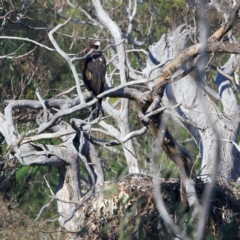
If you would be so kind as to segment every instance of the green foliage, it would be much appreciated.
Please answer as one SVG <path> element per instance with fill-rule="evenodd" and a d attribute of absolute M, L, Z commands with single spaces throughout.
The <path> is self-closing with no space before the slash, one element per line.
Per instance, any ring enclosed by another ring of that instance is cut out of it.
<path fill-rule="evenodd" d="M 53 191 L 56 188 L 58 180 L 58 173 L 56 168 L 52 167 L 38 167 L 40 166 L 33 167 L 25 166 L 21 166 L 19 170 L 16 173 L 16 186 L 11 193 L 11 197 L 17 201 L 21 204 L 21 208 L 25 214 L 29 214 L 31 217 L 35 218 L 44 204 L 48 203 L 50 200 L 49 195 L 51 195 L 50 191 L 47 187 L 46 183 L 43 177 L 44 175 L 47 178 Z M 56 202 L 51 203 L 50 212 L 48 208 L 42 213 L 41 218 L 45 219 L 50 218 L 55 215 L 57 210 L 56 207 Z"/>
<path fill-rule="evenodd" d="M 7 35 L 32 39 L 49 47 L 53 47 L 48 38 L 48 31 L 71 16 L 73 21 L 54 35 L 61 49 L 69 54 L 79 53 L 85 46 L 89 38 L 99 38 L 102 43 L 101 49 L 110 44 L 111 34 L 104 28 L 92 25 L 84 13 L 77 8 L 73 8 L 65 4 L 59 14 L 55 14 L 57 10 L 56 1 L 47 1 L 41 0 L 32 2 L 31 9 L 26 13 L 26 17 L 17 23 L 16 18 L 22 7 L 22 1 L 14 1 L 15 10 L 11 15 L 11 20 L 15 23 L 10 23 L 6 20 L 0 22 L 1 35 Z M 19 59 L 0 59 L 0 89 L 1 109 L 5 108 L 4 101 L 12 99 L 36 99 L 35 91 L 38 87 L 43 98 L 47 99 L 75 85 L 75 81 L 67 63 L 58 53 L 48 51 L 43 48 L 37 47 L 30 55 Z M 183 22 L 186 13 L 184 0 L 171 0 L 167 1 L 161 0 L 149 0 L 147 1 L 139 1 L 136 17 L 133 21 L 133 30 L 131 38 L 146 42 L 141 48 L 148 51 L 148 46 L 159 40 L 163 33 L 167 33 Z M 47 178 L 53 191 L 58 183 L 58 173 L 56 167 L 31 167 L 21 166 L 16 173 L 16 186 L 11 189 L 10 197 L 21 204 L 21 209 L 34 219 L 42 206 L 49 201 L 49 190 L 46 186 L 43 176 Z M 179 178 L 178 168 L 164 154 L 160 155 L 154 164 L 153 154 L 155 138 L 149 129 L 147 135 L 136 138 L 134 142 L 140 166 L 143 171 L 151 174 L 155 165 L 159 168 L 159 175 L 167 179 L 171 177 Z M 106 179 L 118 179 L 127 174 L 128 170 L 125 157 L 122 153 L 123 149 L 119 145 L 117 153 L 110 152 L 104 148 L 98 147 L 98 152 L 105 161 L 105 173 Z M 147 230 L 142 238 L 144 229 L 143 219 L 137 217 L 132 221 L 136 224 L 131 226 L 131 218 L 141 204 L 144 208 L 146 203 L 141 198 L 135 206 L 129 209 L 124 217 L 121 227 L 120 239 L 126 239 L 129 235 L 132 239 L 150 239 Z M 126 2 L 117 0 L 115 1 L 103 1 L 104 7 L 112 18 L 119 26 L 125 35 L 129 25 L 125 8 L 127 7 Z M 192 140 L 185 142 L 185 140 L 191 138 L 190 134 L 183 128 L 170 121 L 168 127 L 175 137 L 191 154 L 194 160 L 197 159 L 198 149 Z M 35 46 L 31 43 L 25 43 L 21 46 L 23 42 L 5 39 L 0 41 L 0 56 L 7 55 L 19 49 L 15 56 L 31 51 Z M 133 131 L 142 128 L 141 122 L 137 119 L 138 109 L 135 103 L 130 103 L 130 126 Z M 88 0 L 74 2 L 80 4 L 81 8 L 89 13 L 91 17 L 95 19 L 95 13 Z M 143 66 L 139 59 L 133 53 L 129 53 L 128 58 L 133 68 L 140 70 Z M 88 117 L 89 110 L 85 110 L 67 116 L 63 119 L 67 122 L 73 117 L 84 119 Z M 53 217 L 56 212 L 56 201 L 41 215 L 43 219 Z M 60 139 L 40 140 L 38 143 L 56 145 L 60 144 Z M 236 225 L 232 224 L 226 228 L 221 228 L 220 236 L 225 236 L 226 232 L 230 230 L 236 231 Z M 23 125 L 19 122 L 20 132 L 36 128 L 34 124 Z M 1 16 L 11 9 L 11 4 L 5 1 L 4 7 L 0 9 Z M 182 226 L 189 221 L 189 215 L 185 214 L 179 221 Z M 117 86 L 119 82 L 119 76 L 114 76 L 113 86 Z M 80 171 L 83 176 L 87 177 L 85 168 L 81 164 Z M 147 57 L 143 53 L 139 53 L 140 58 L 144 64 Z M 103 228 L 103 233 L 108 232 L 112 225 L 108 225 Z M 221 59 L 216 56 L 216 66 L 226 59 Z M 110 196 L 116 193 L 116 189 L 112 189 L 106 194 Z M 187 227 L 188 234 L 192 235 L 192 224 Z M 110 140 L 110 138 L 99 134 L 98 137 L 105 140 Z M 199 168 L 200 160 L 194 165 L 196 172 Z M 108 67 L 108 73 L 115 67 L 111 63 Z M 108 50 L 105 54 L 108 59 L 112 57 Z M 3 155 L 5 155 L 6 143 L 2 148 Z M 131 48 L 131 41 L 126 45 L 126 49 Z M 155 218 L 156 222 L 160 221 L 158 214 Z M 74 62 L 79 73 L 78 62 Z M 116 126 L 111 119 L 107 122 Z M 110 99 L 111 104 L 118 99 Z M 83 234 L 86 230 L 85 228 L 78 234 Z M 211 78 L 216 73 L 210 72 Z M 31 114 L 36 118 L 36 111 Z M 77 37 L 71 39 L 67 35 Z M 164 239 L 170 239 L 167 235 Z M 132 5 L 130 11 L 134 10 Z M 175 200 L 176 195 L 171 198 Z M 21 114 L 21 111 L 15 114 Z"/>
<path fill-rule="evenodd" d="M 35 92 L 36 87 L 40 88 L 44 98 L 48 98 L 76 84 L 75 83 L 72 74 L 66 62 L 56 53 L 50 52 L 38 47 L 36 51 L 31 54 L 31 58 L 26 58 L 24 61 L 15 59 L 6 61 L 0 60 L 2 81 L 2 87 L 8 91 L 2 91 L 1 100 L 12 98 L 29 99 L 36 99 Z M 147 50 L 149 44 L 157 41 L 163 33 L 174 27 L 174 21 L 178 21 L 174 10 L 179 9 L 180 13 L 185 1 L 151 1 L 139 3 L 136 18 L 133 23 L 134 27 L 133 38 L 137 37 L 139 40 L 143 40 L 150 30 L 150 34 L 144 47 Z M 109 43 L 103 39 L 109 37 L 109 33 L 104 29 L 100 32 L 98 27 L 90 25 L 77 25 L 74 23 L 70 23 L 67 28 L 62 28 L 56 38 L 59 45 L 63 50 L 69 53 L 76 53 L 83 49 L 88 38 L 97 36 L 103 40 L 102 49 Z M 34 7 L 39 9 L 39 12 L 29 12 L 28 17 L 33 20 L 30 24 L 35 27 L 51 27 L 64 21 L 63 19 L 56 17 L 52 11 L 55 1 L 48 1 L 47 8 L 43 8 L 44 1 L 38 1 Z M 119 178 L 125 175 L 128 171 L 125 159 L 123 155 L 110 153 L 103 149 L 99 148 L 99 152 L 104 159 L 107 159 L 106 166 L 106 179 Z M 136 148 L 141 166 L 146 172 L 151 172 L 152 146 L 155 138 L 151 135 L 136 139 L 137 143 Z M 12 26 L 6 23 L 3 28 L 3 35 L 9 34 L 8 29 L 10 27 L 15 30 L 14 36 L 25 37 L 36 40 L 51 47 L 47 35 L 47 31 L 30 29 L 24 27 L 16 24 Z M 110 16 L 118 23 L 124 33 L 129 25 L 126 19 L 126 13 L 124 9 L 125 3 L 119 4 L 119 1 L 105 1 L 104 6 L 109 12 Z M 46 198 L 38 191 L 34 194 L 34 188 L 29 188 L 29 193 L 25 194 L 24 202 L 28 202 L 28 198 L 36 198 L 35 204 L 31 207 L 36 214 L 40 206 L 46 202 Z M 173 177 L 178 177 L 175 165 L 167 159 L 165 155 L 159 156 L 160 173 L 164 176 L 170 171 L 174 172 Z M 84 14 L 76 8 L 75 9 L 68 6 L 64 6 L 62 14 L 75 20 L 86 20 Z M 1 55 L 10 53 L 18 48 L 21 43 L 16 41 L 6 41 L 2 41 Z M 130 123 L 132 130 L 139 129 L 141 124 L 136 117 L 137 113 L 136 106 L 132 104 L 131 109 Z M 30 172 L 29 168 L 22 167 L 17 173 L 17 178 L 22 178 Z M 132 52 L 129 56 L 131 63 L 134 68 L 140 67 L 138 60 Z M 69 122 L 69 119 L 74 116 L 84 118 L 88 116 L 88 112 L 82 112 L 65 117 L 65 121 Z M 26 43 L 17 54 L 22 54 L 32 49 L 32 44 Z M 77 35 L 86 38 L 75 41 L 64 36 L 62 34 L 72 35 L 77 32 Z M 54 139 L 46 141 L 39 141 L 39 143 L 56 145 L 60 143 L 59 140 Z M 37 168 L 33 172 L 36 180 L 43 174 L 44 170 Z M 83 1 L 81 7 L 86 10 L 90 10 L 88 1 Z M 44 82 L 38 82 L 39 73 L 45 74 L 41 78 Z M 36 181 L 36 187 L 41 189 L 40 180 Z M 10 83 L 14 82 L 16 88 L 10 89 Z M 114 87 L 118 84 L 117 76 L 114 80 Z M 152 26 L 149 30 L 151 15 L 153 16 L 152 22 Z M 118 7 L 113 12 L 111 8 L 117 5 Z M 28 22 L 23 19 L 23 24 L 28 26 Z M 144 61 L 145 55 L 140 53 L 141 57 Z M 23 205 L 23 209 L 27 210 L 28 206 Z M 38 74 L 34 74 L 38 68 Z M 121 146 L 117 150 L 122 151 Z M 17 7 L 21 8 L 20 2 Z M 150 158 L 150 162 L 145 161 Z M 80 172 L 84 173 L 83 168 Z M 46 83 L 48 87 L 46 92 Z"/>

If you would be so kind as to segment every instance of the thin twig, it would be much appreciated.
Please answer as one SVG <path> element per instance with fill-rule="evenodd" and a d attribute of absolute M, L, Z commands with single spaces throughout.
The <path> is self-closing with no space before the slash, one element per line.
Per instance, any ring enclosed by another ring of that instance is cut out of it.
<path fill-rule="evenodd" d="M 39 212 L 37 216 L 34 221 L 35 222 L 38 220 L 42 213 L 45 208 L 49 207 L 54 200 L 55 199 L 51 199 L 50 202 L 49 202 L 43 206 L 42 207 Z"/>
<path fill-rule="evenodd" d="M 48 47 L 45 45 L 41 44 L 38 42 L 31 39 L 18 37 L 4 36 L 0 36 L 0 39 L 5 39 L 18 40 L 30 42 L 35 44 L 46 49 L 50 51 L 54 51 L 55 52 L 56 50 L 52 48 Z"/>
<path fill-rule="evenodd" d="M 54 99 L 61 97 L 63 95 L 67 94 L 71 92 L 75 89 L 76 89 L 76 86 L 74 86 L 69 89 L 58 94 L 51 98 Z"/>
<path fill-rule="evenodd" d="M 71 19 L 72 18 L 68 18 L 64 23 L 58 25 L 50 31 L 48 35 L 50 40 L 54 46 L 56 50 L 67 62 L 69 66 L 72 71 L 73 75 L 74 76 L 76 85 L 79 98 L 82 106 L 85 106 L 85 99 L 84 99 L 82 91 L 81 92 L 80 81 L 75 67 L 72 63 L 72 59 L 70 59 L 66 53 L 60 48 L 53 36 L 53 34 L 59 30 L 59 29 L 63 27 L 67 24 L 68 24 Z"/>
<path fill-rule="evenodd" d="M 44 110 L 44 121 L 47 122 L 48 120 L 48 112 L 45 104 L 43 100 L 40 95 L 38 88 L 36 90 L 36 94 L 38 98 L 38 99 L 40 102 Z"/>

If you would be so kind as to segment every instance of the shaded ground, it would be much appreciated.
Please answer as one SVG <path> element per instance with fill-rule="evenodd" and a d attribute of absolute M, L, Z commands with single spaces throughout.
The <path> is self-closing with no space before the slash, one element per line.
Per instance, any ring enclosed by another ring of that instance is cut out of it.
<path fill-rule="evenodd" d="M 3 240 L 41 240 L 43 239 L 48 240 L 52 239 L 57 240 L 66 240 L 66 235 L 65 230 L 56 226 L 58 225 L 53 222 L 45 222 L 40 220 L 36 222 L 27 215 L 25 214 L 18 208 L 19 204 L 13 204 L 15 203 L 10 204 L 5 201 L 0 201 L 0 239 Z"/>

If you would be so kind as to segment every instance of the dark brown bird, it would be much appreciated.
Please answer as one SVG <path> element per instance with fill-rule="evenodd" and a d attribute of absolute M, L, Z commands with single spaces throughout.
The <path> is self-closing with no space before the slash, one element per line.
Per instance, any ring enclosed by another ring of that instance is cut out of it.
<path fill-rule="evenodd" d="M 104 91 L 104 87 L 106 68 L 106 61 L 101 51 L 93 51 L 85 58 L 80 60 L 80 66 L 85 87 L 90 91 L 95 98 L 96 96 Z M 85 49 L 81 52 L 80 56 L 83 57 L 92 50 L 98 50 L 100 45 L 100 41 L 91 40 L 87 45 L 86 49 Z M 95 110 L 93 114 L 93 118 L 97 118 L 99 114 L 99 109 L 101 109 L 101 105 L 102 99 L 98 99 L 97 103 L 93 105 L 92 110 Z"/>

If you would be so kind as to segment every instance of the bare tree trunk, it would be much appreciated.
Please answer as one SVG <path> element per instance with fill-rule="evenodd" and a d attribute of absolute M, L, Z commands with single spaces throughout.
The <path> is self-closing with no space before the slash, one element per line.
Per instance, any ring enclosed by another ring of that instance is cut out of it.
<path fill-rule="evenodd" d="M 213 169 L 215 167 L 213 162 L 216 152 L 218 138 L 217 140 L 213 131 L 213 126 L 219 134 L 221 148 L 219 163 L 220 161 L 219 172 L 219 177 L 225 179 L 232 180 L 236 180 L 238 169 L 234 168 L 234 163 L 237 157 L 237 155 L 233 153 L 235 146 L 230 142 L 223 142 L 220 140 L 226 139 L 235 141 L 238 131 L 238 121 L 237 116 L 229 118 L 229 116 L 223 114 L 207 94 L 202 91 L 198 92 L 198 87 L 194 79 L 190 76 L 189 76 L 179 82 L 172 84 L 171 88 L 172 94 L 171 92 L 170 102 L 166 102 L 166 104 L 170 103 L 175 105 L 177 101 L 182 103 L 182 107 L 178 110 L 174 112 L 174 116 L 177 121 L 181 121 L 182 125 L 192 134 L 200 150 L 202 160 L 200 174 L 204 178 L 210 177 Z M 170 92 L 170 85 L 167 90 Z M 193 95 L 197 94 L 197 98 Z M 186 109 L 190 107 L 192 109 Z"/>
<path fill-rule="evenodd" d="M 84 144 L 82 150 L 82 154 L 86 157 L 94 176 L 94 178 L 96 185 L 97 185 L 104 182 L 105 178 L 104 179 L 104 174 L 102 160 L 98 155 L 98 154 L 92 143 L 91 143 L 86 139 L 84 139 Z M 89 176 L 89 182 L 91 186 L 93 184 L 91 179 Z"/>
<path fill-rule="evenodd" d="M 56 190 L 56 198 L 60 200 L 57 201 L 58 208 L 59 218 L 58 218 L 60 226 L 64 227 L 65 228 L 70 231 L 75 231 L 78 229 L 78 225 L 79 217 L 77 213 L 78 212 L 75 212 L 77 205 L 70 202 L 80 202 L 81 194 L 80 189 L 80 184 L 79 163 L 79 159 L 77 155 L 72 159 L 71 164 L 63 167 L 58 167 L 59 173 L 59 182 L 58 186 Z"/>
<path fill-rule="evenodd" d="M 126 63 L 126 55 L 125 51 L 124 44 L 119 44 L 123 41 L 121 31 L 114 21 L 108 15 L 103 8 L 100 0 L 92 0 L 98 16 L 101 23 L 107 27 L 111 33 L 115 41 L 115 44 L 118 44 L 117 48 L 118 60 L 118 67 L 120 74 L 120 79 L 122 84 L 127 82 L 128 71 L 126 68 L 127 64 Z M 113 114 L 112 116 L 118 123 L 120 130 L 122 139 L 130 132 L 129 119 L 129 99 L 122 99 L 121 104 L 120 115 L 116 118 Z M 123 144 L 123 148 L 126 159 L 128 165 L 128 169 L 129 173 L 139 173 L 139 168 L 136 153 L 133 145 L 132 138 L 130 140 Z"/>
<path fill-rule="evenodd" d="M 19 109 L 30 108 L 41 109 L 42 107 L 41 103 L 37 101 L 20 100 L 9 103 L 5 110 L 5 118 L 1 113 L 0 118 L 1 124 L 0 129 L 8 144 L 7 154 L 10 158 L 16 156 L 21 164 L 29 166 L 54 166 L 58 167 L 59 173 L 59 182 L 55 195 L 53 192 L 51 197 L 57 200 L 59 216 L 59 224 L 70 231 L 76 231 L 78 228 L 79 217 L 77 211 L 76 211 L 81 202 L 80 200 L 82 196 L 80 180 L 80 160 L 79 149 L 80 143 L 76 143 L 76 133 L 68 123 L 61 121 L 49 129 L 53 133 L 47 133 L 50 134 L 60 133 L 64 131 L 68 131 L 71 133 L 61 137 L 62 143 L 59 145 L 35 144 L 31 136 L 24 139 L 25 133 L 19 135 L 17 127 L 14 123 L 13 118 L 13 109 Z M 101 164 L 101 160 L 98 156 L 92 144 L 85 138 L 84 147 L 82 153 L 86 158 L 92 167 L 96 183 L 102 183 L 104 180 L 103 168 Z M 47 111 L 46 114 L 39 114 L 37 117 L 38 124 L 42 124 L 46 121 Z M 49 100 L 48 104 L 53 104 Z M 55 100 L 52 101 L 56 104 Z M 49 117 L 52 117 L 50 113 Z"/>
<path fill-rule="evenodd" d="M 173 118 L 187 129 L 193 136 L 199 148 L 202 159 L 201 170 L 200 175 L 207 178 L 211 176 L 212 171 L 214 167 L 214 159 L 217 148 L 217 141 L 214 130 L 219 134 L 221 149 L 220 155 L 219 178 L 231 180 L 236 180 L 240 173 L 239 164 L 239 153 L 232 143 L 235 142 L 238 134 L 239 122 L 238 118 L 239 112 L 238 106 L 230 84 L 228 80 L 220 75 L 215 79 L 219 89 L 219 95 L 207 86 L 205 82 L 198 83 L 197 73 L 191 74 L 174 83 L 167 85 L 163 101 L 164 105 L 169 106 L 173 106 L 178 103 L 182 104 L 177 108 L 167 111 Z M 151 73 L 150 78 L 158 75 L 161 69 L 151 70 L 156 63 L 163 63 L 175 57 L 181 50 L 185 49 L 188 45 L 187 41 L 189 32 L 184 26 L 181 26 L 173 32 L 164 36 L 155 45 L 150 47 L 150 55 L 147 61 L 148 64 L 145 70 L 146 77 Z M 231 74 L 238 61 L 231 58 L 226 66 L 232 66 L 227 73 Z M 224 108 L 222 112 L 212 99 L 216 96 L 220 100 Z M 174 78 L 183 71 L 179 70 L 171 77 Z M 187 68 L 185 65 L 182 65 L 183 70 Z"/>

